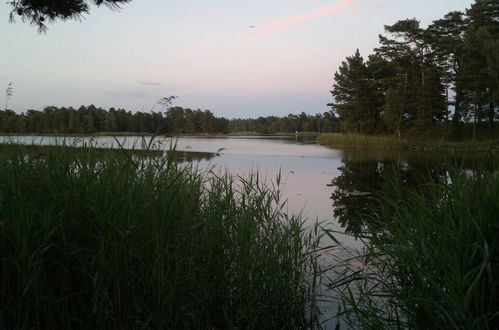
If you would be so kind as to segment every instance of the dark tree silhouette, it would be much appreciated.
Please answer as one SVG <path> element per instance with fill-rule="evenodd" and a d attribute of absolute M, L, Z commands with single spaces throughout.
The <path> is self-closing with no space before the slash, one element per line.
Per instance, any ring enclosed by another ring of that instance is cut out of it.
<path fill-rule="evenodd" d="M 418 137 L 422 139 L 451 138 L 456 140 L 467 139 L 491 139 L 498 134 L 496 124 L 499 120 L 499 0 L 476 0 L 466 12 L 452 11 L 423 29 L 416 18 L 400 20 L 391 25 L 385 25 L 386 35 L 379 35 L 380 45 L 374 49 L 374 55 L 370 55 L 365 62 L 358 52 L 344 60 L 336 72 L 332 93 L 334 101 L 329 104 L 339 117 L 342 131 L 348 133 L 375 134 L 395 134 L 407 138 Z M 452 113 L 452 123 L 448 122 Z"/>
<path fill-rule="evenodd" d="M 122 4 L 130 2 L 132 0 L 15 0 L 8 2 L 12 8 L 9 18 L 12 23 L 14 21 L 16 16 L 20 16 L 22 21 L 30 23 L 38 27 L 39 32 L 45 32 L 47 29 L 46 22 L 50 23 L 59 20 L 81 19 L 81 17 L 89 12 L 89 3 L 92 3 L 98 6 L 104 5 L 114 10 L 119 9 Z"/>
<path fill-rule="evenodd" d="M 331 197 L 333 209 L 333 215 L 345 232 L 356 235 L 361 234 L 366 228 L 372 215 L 390 207 L 386 200 L 398 201 L 403 204 L 408 195 L 416 191 L 425 192 L 429 187 L 428 182 L 446 182 L 450 168 L 456 164 L 460 164 L 462 170 L 471 172 L 476 166 L 472 158 L 458 155 L 450 157 L 435 157 L 435 155 L 420 155 L 396 152 L 392 153 L 383 153 L 382 159 L 376 151 L 370 151 L 345 150 L 341 165 L 338 169 L 341 173 L 330 181 L 328 185 L 334 188 Z M 488 164 L 484 161 L 484 166 Z"/>

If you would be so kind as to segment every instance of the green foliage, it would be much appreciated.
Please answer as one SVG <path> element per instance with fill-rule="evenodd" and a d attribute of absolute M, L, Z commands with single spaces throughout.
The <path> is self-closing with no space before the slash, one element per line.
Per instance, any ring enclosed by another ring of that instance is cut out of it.
<path fill-rule="evenodd" d="M 472 174 L 463 171 L 450 174 L 443 180 L 421 186 L 419 191 L 410 192 L 403 197 L 395 190 L 381 202 L 380 206 L 362 215 L 367 224 L 361 236 L 366 250 L 337 266 L 338 276 L 330 285 L 341 297 L 342 309 L 339 314 L 351 326 L 370 329 L 393 328 L 413 328 L 418 329 L 437 328 L 496 329 L 499 325 L 499 288 L 497 280 L 499 276 L 499 246 L 497 213 L 499 215 L 499 177 L 496 172 L 476 171 Z"/>
<path fill-rule="evenodd" d="M 444 18 L 435 21 L 426 29 L 426 38 L 431 47 L 436 65 L 442 70 L 441 79 L 442 83 L 446 90 L 446 100 L 449 105 L 454 105 L 454 113 L 453 117 L 454 127 L 453 135 L 458 139 L 460 134 L 458 123 L 462 120 L 461 104 L 463 91 L 461 82 L 457 79 L 463 65 L 464 47 L 464 33 L 468 23 L 464 13 L 458 11 L 454 11 L 445 15 Z M 451 88 L 455 94 L 454 101 L 450 101 L 448 93 Z"/>
<path fill-rule="evenodd" d="M 52 22 L 59 20 L 80 19 L 82 15 L 88 13 L 89 9 L 89 2 L 93 2 L 96 6 L 105 5 L 113 9 L 119 9 L 121 4 L 130 2 L 132 0 L 73 0 L 69 1 L 65 0 L 12 0 L 6 3 L 11 5 L 10 21 L 13 22 L 16 15 L 21 17 L 22 21 L 27 21 L 37 26 L 40 32 L 45 32 L 47 29 L 46 22 Z"/>
<path fill-rule="evenodd" d="M 383 107 L 385 124 L 390 132 L 395 132 L 400 139 L 401 131 L 401 127 L 403 123 L 403 110 L 405 107 L 404 102 L 405 98 L 401 91 L 395 87 L 390 87 L 387 92 L 385 98 L 385 103 Z"/>
<path fill-rule="evenodd" d="M 6 133 L 51 134 L 93 134 L 99 132 L 111 132 L 152 133 L 160 134 L 197 133 L 209 134 L 228 132 L 228 119 L 216 117 L 208 110 L 194 110 L 177 107 L 171 107 L 164 112 L 134 112 L 112 108 L 107 111 L 92 105 L 87 107 L 82 106 L 76 110 L 70 107 L 68 108 L 46 107 L 43 111 L 29 110 L 21 114 L 17 114 L 12 111 L 0 111 L 0 132 Z"/>
<path fill-rule="evenodd" d="M 375 92 L 375 86 L 372 82 L 372 75 L 368 68 L 368 64 L 365 63 L 358 50 L 357 50 L 354 56 L 348 57 L 341 65 L 338 72 L 335 73 L 335 83 L 331 92 L 337 102 L 331 105 L 334 110 L 342 119 L 342 130 L 349 132 L 362 133 L 372 132 L 375 130 L 379 116 L 379 109 L 377 106 L 377 96 Z"/>
<path fill-rule="evenodd" d="M 464 140 L 458 141 L 446 138 L 453 127 L 442 127 L 434 126 L 428 132 L 428 136 L 422 139 L 417 131 L 415 136 L 409 136 L 410 131 L 400 139 L 392 135 L 370 135 L 352 134 L 324 133 L 319 135 L 315 141 L 320 144 L 336 148 L 352 148 L 377 149 L 381 148 L 406 149 L 427 151 L 428 150 L 436 150 L 447 153 L 457 151 L 482 151 L 490 153 L 494 153 L 498 151 L 499 133 L 498 129 L 492 129 L 484 124 L 478 126 L 479 133 L 476 137 L 476 141 L 471 141 L 473 136 L 474 129 L 471 123 L 460 128 Z"/>
<path fill-rule="evenodd" d="M 372 148 L 386 148 L 393 147 L 397 148 L 401 146 L 401 144 L 399 140 L 391 136 L 373 136 L 357 134 L 345 134 L 334 133 L 330 134 L 321 134 L 317 139 L 317 143 L 330 146 L 339 147 L 349 147 Z"/>
<path fill-rule="evenodd" d="M 308 115 L 303 112 L 298 115 L 290 114 L 284 117 L 271 116 L 265 117 L 259 117 L 255 119 L 231 119 L 229 122 L 229 132 L 250 132 L 262 134 L 292 133 L 299 132 L 339 132 L 339 121 L 332 111 L 329 111 L 322 114 Z"/>
<path fill-rule="evenodd" d="M 67 108 L 47 107 L 41 111 L 31 110 L 18 114 L 10 110 L 6 111 L 0 111 L 0 132 L 10 134 L 97 134 L 103 132 L 114 134 L 126 132 L 133 134 L 210 134 L 224 134 L 238 132 L 248 132 L 262 134 L 270 134 L 304 132 L 339 132 L 339 119 L 330 111 L 322 114 L 308 115 L 303 112 L 298 115 L 260 117 L 256 119 L 233 119 L 229 120 L 223 117 L 217 117 L 209 110 L 194 110 L 177 106 L 169 108 L 165 111 L 135 112 L 112 108 L 106 110 L 91 105 L 87 107 L 83 106 L 77 109 Z"/>
<path fill-rule="evenodd" d="M 463 67 L 460 80 L 464 90 L 463 95 L 466 113 L 465 114 L 474 122 L 479 122 L 485 119 L 492 128 L 499 113 L 498 105 L 499 99 L 499 59 L 497 55 L 499 48 L 499 5 L 496 1 L 486 0 L 477 0 L 467 12 L 469 19 L 469 23 L 465 32 L 464 47 L 464 58 Z"/>
<path fill-rule="evenodd" d="M 388 36 L 379 35 L 380 46 L 375 49 L 375 56 L 371 55 L 368 62 L 364 63 L 358 51 L 342 63 L 336 74 L 332 92 L 336 102 L 331 104 L 340 117 L 344 132 L 369 134 L 380 133 L 396 134 L 399 138 L 405 130 L 424 138 L 429 138 L 432 127 L 449 121 L 449 114 L 453 111 L 452 137 L 459 139 L 463 137 L 461 123 L 475 123 L 472 139 L 477 135 L 476 129 L 482 121 L 487 121 L 492 129 L 499 117 L 499 8 L 496 0 L 477 0 L 466 13 L 454 11 L 435 21 L 425 29 L 421 27 L 417 19 L 400 20 L 392 25 L 386 25 L 385 30 Z M 373 125 L 376 129 L 365 129 Z"/>
<path fill-rule="evenodd" d="M 303 221 L 283 215 L 278 180 L 275 186 L 266 185 L 256 173 L 245 178 L 196 172 L 175 162 L 173 152 L 167 156 L 142 158 L 139 154 L 118 150 L 102 152 L 94 149 L 53 148 L 31 148 L 3 145 L 0 154 L 0 294 L 0 322 L 3 328 L 114 328 L 118 329 L 135 328 L 310 328 L 316 320 L 315 297 L 316 263 L 313 251 L 316 240 L 305 231 Z"/>

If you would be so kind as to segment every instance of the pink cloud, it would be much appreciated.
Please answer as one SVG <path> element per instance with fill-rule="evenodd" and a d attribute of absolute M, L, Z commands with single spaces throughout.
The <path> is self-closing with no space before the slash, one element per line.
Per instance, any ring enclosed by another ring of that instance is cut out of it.
<path fill-rule="evenodd" d="M 189 47 L 178 49 L 177 52 L 183 54 L 194 53 L 209 49 L 210 48 L 213 46 L 214 42 L 212 41 L 204 41 L 206 42 L 199 43 L 196 45 L 194 45 Z"/>
<path fill-rule="evenodd" d="M 333 16 L 341 13 L 342 12 L 358 3 L 369 1 L 370 0 L 337 0 L 334 4 L 327 6 L 302 14 L 286 17 L 257 26 L 250 35 L 246 34 L 244 36 L 237 38 L 227 38 L 216 41 L 214 40 L 200 43 L 191 47 L 185 48 L 177 51 L 184 54 L 199 52 L 213 47 L 228 41 L 249 41 L 256 40 L 288 31 L 298 25 L 308 21 L 322 17 Z M 371 12 L 396 0 L 383 0 L 367 8 L 351 12 L 349 14 L 363 14 Z"/>
<path fill-rule="evenodd" d="M 288 17 L 264 24 L 257 29 L 263 30 L 244 39 L 247 40 L 253 40 L 285 32 L 295 26 L 305 22 L 311 20 L 321 17 L 334 15 L 338 13 L 342 10 L 365 0 L 340 0 L 333 4 L 307 13 Z"/>

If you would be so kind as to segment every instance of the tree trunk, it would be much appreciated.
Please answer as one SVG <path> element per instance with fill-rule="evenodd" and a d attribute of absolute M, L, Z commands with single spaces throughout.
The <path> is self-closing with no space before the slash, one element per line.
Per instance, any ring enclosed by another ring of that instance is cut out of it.
<path fill-rule="evenodd" d="M 359 135 L 361 132 L 361 115 L 360 104 L 358 104 L 357 107 L 357 128 Z"/>
<path fill-rule="evenodd" d="M 475 110 L 474 118 L 473 127 L 473 131 L 472 142 L 475 143 L 476 133 L 477 116 L 477 114 Z"/>
<path fill-rule="evenodd" d="M 461 126 L 461 110 L 460 112 L 461 93 L 457 86 L 456 87 L 455 104 L 454 113 L 452 119 L 451 134 L 453 139 L 457 139 L 455 140 L 461 139 L 462 135 Z"/>
<path fill-rule="evenodd" d="M 460 103 L 461 101 L 461 89 L 456 86 L 455 105 L 454 116 L 458 115 L 457 116 L 456 120 L 461 121 Z"/>
<path fill-rule="evenodd" d="M 371 130 L 371 134 L 374 134 L 375 133 L 379 122 L 379 118 L 378 113 L 376 113 L 374 122 Z"/>
<path fill-rule="evenodd" d="M 401 108 L 401 110 L 399 113 L 399 115 L 397 125 L 397 135 L 399 140 L 400 140 L 401 132 L 400 134 L 400 129 L 402 118 L 403 117 L 406 104 L 407 97 L 408 79 L 408 73 L 407 69 L 405 69 L 404 78 L 403 96 L 403 100 Z"/>
<path fill-rule="evenodd" d="M 423 90 L 424 90 L 425 84 L 425 75 L 422 63 L 420 66 L 421 72 L 421 81 Z"/>
<path fill-rule="evenodd" d="M 446 103 L 447 109 L 445 117 L 445 121 L 448 122 L 449 120 L 448 114 L 449 108 L 449 103 L 450 105 L 449 98 L 449 86 L 447 82 L 445 86 L 446 99 Z"/>
<path fill-rule="evenodd" d="M 495 116 L 495 111 L 494 104 L 495 103 L 491 102 L 489 104 L 488 114 L 489 124 L 492 129 L 495 127 L 495 122 L 494 124 Z"/>

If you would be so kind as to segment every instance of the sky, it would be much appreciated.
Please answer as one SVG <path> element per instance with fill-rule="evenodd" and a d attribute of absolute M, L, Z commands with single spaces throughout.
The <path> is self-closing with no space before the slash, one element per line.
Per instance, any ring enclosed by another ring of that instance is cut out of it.
<path fill-rule="evenodd" d="M 334 74 L 343 60 L 357 49 L 366 58 L 378 44 L 378 35 L 383 33 L 384 25 L 390 25 L 401 19 L 417 18 L 423 27 L 440 18 L 450 11 L 468 9 L 474 0 L 215 0 L 211 1 L 191 0 L 134 0 L 116 13 L 105 7 L 92 6 L 89 14 L 81 21 L 56 22 L 50 25 L 46 34 L 39 34 L 36 28 L 19 20 L 14 24 L 7 22 L 11 6 L 0 0 L 0 110 L 4 108 L 6 87 L 9 82 L 13 82 L 14 95 L 8 100 L 8 108 L 21 112 L 31 109 L 42 110 L 45 106 L 76 107 L 93 104 L 104 108 L 119 107 L 134 111 L 149 111 L 160 98 L 172 95 L 179 96 L 173 103 L 178 106 L 211 110 L 215 115 L 230 118 L 253 118 L 261 116 L 296 114 L 303 112 L 313 114 L 331 110 L 326 104 L 332 101 L 330 93 Z"/>

